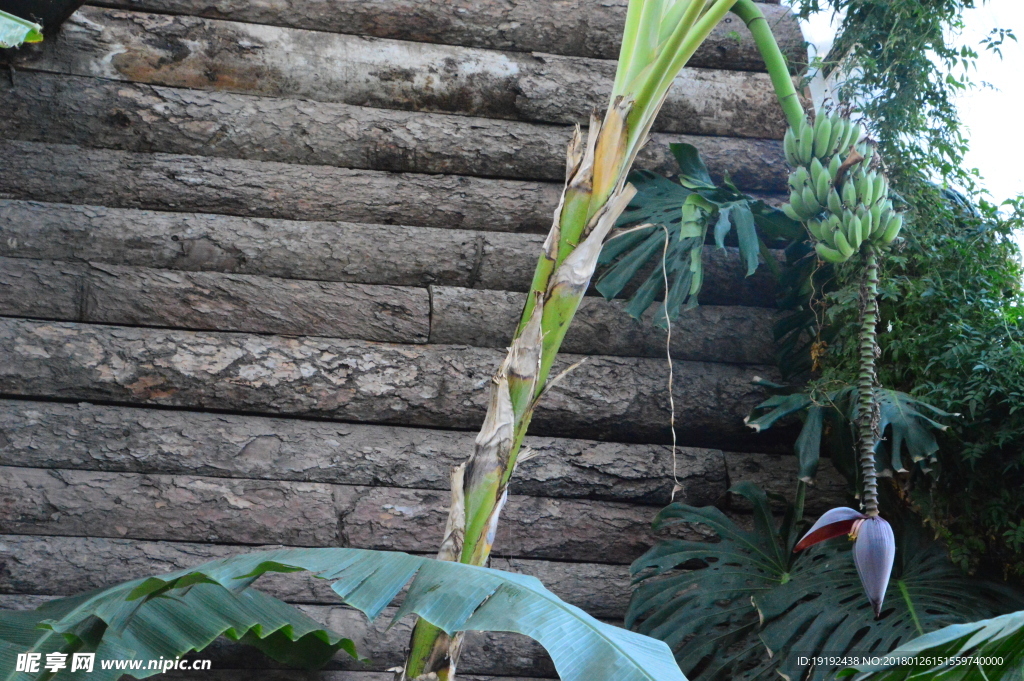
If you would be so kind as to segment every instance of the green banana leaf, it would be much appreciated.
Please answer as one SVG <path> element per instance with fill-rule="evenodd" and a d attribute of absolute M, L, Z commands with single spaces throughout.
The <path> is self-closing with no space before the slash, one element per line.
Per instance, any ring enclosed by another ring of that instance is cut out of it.
<path fill-rule="evenodd" d="M 787 417 L 795 416 L 803 419 L 803 426 L 795 444 L 799 465 L 799 478 L 806 482 L 812 481 L 816 474 L 823 442 L 827 444 L 833 463 L 850 480 L 856 480 L 857 470 L 854 460 L 852 429 L 856 413 L 858 390 L 852 385 L 827 393 L 797 393 L 794 388 L 759 379 L 757 383 L 773 395 L 753 408 L 745 420 L 748 426 L 759 432 L 769 428 Z M 935 461 L 938 447 L 934 432 L 949 427 L 934 419 L 954 416 L 905 393 L 892 390 L 879 390 L 876 395 L 879 403 L 881 440 L 876 447 L 876 459 L 880 472 L 893 471 L 904 472 L 917 465 L 927 472 Z"/>
<path fill-rule="evenodd" d="M 737 679 L 830 679 L 836 668 L 801 664 L 802 657 L 855 655 L 890 650 L 919 634 L 974 617 L 990 615 L 1020 599 L 999 586 L 965 578 L 948 560 L 943 549 L 908 519 L 897 524 L 900 552 L 881 618 L 876 621 L 853 564 L 850 543 L 835 539 L 796 555 L 791 552 L 799 536 L 792 509 L 781 522 L 774 521 L 766 494 L 751 483 L 741 483 L 730 490 L 750 500 L 754 510 L 752 530 L 744 530 L 714 507 L 698 508 L 676 503 L 664 509 L 655 520 L 656 531 L 680 522 L 705 524 L 716 532 L 721 541 L 713 544 L 680 540 L 661 541 L 631 567 L 636 586 L 627 615 L 627 626 L 663 640 L 672 647 L 683 670 L 694 681 Z"/>
<path fill-rule="evenodd" d="M 296 610 L 251 588 L 252 583 L 264 573 L 309 571 L 329 581 L 341 600 L 374 619 L 413 580 L 394 620 L 414 613 L 451 634 L 460 631 L 509 631 L 531 636 L 547 649 L 563 681 L 686 681 L 664 643 L 596 620 L 574 606 L 564 603 L 533 577 L 394 552 L 336 548 L 278 550 L 246 554 L 49 603 L 32 613 L 3 612 L 0 618 L 0 660 L 7 681 L 49 678 L 49 674 L 13 673 L 18 652 L 95 652 L 97 658 L 152 659 L 173 657 L 208 646 L 220 633 L 259 647 L 278 660 L 311 668 L 322 665 L 339 648 L 355 656 L 352 642 L 326 630 Z M 97 666 L 94 679 L 114 679 L 124 671 L 102 676 Z M 144 670 L 131 675 L 141 678 L 157 672 Z M 56 681 L 69 677 L 66 669 L 57 674 Z"/>
<path fill-rule="evenodd" d="M 677 182 L 648 171 L 634 171 L 628 178 L 638 192 L 617 222 L 620 227 L 651 225 L 615 236 L 606 243 L 599 259 L 601 271 L 595 287 L 607 300 L 617 297 L 633 282 L 639 282 L 625 309 L 636 320 L 659 298 L 665 300 L 653 316 L 657 326 L 666 327 L 666 309 L 668 320 L 675 320 L 681 310 L 696 306 L 703 279 L 701 256 L 709 226 L 713 226 L 713 237 L 717 247 L 724 248 L 726 238 L 735 227 L 740 253 L 748 276 L 756 270 L 763 245 L 759 232 L 769 241 L 805 239 L 802 226 L 766 204 L 742 194 L 726 179 L 721 187 L 715 185 L 696 148 L 688 144 L 672 144 L 671 149 L 681 167 Z M 666 277 L 669 291 L 665 295 Z"/>
<path fill-rule="evenodd" d="M 25 43 L 33 43 L 43 41 L 42 26 L 0 10 L 0 48 L 10 48 L 17 47 Z"/>
<path fill-rule="evenodd" d="M 852 677 L 851 681 L 900 681 L 911 678 L 932 681 L 979 681 L 1018 680 L 1024 677 L 1024 610 L 985 620 L 952 625 L 917 638 L 899 647 L 888 656 L 893 661 L 902 659 L 912 661 L 908 664 L 884 664 L 859 666 L 841 671 L 837 677 Z"/>

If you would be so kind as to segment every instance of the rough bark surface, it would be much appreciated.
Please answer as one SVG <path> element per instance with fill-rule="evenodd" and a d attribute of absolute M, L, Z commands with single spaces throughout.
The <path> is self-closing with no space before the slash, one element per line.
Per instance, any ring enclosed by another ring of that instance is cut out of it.
<path fill-rule="evenodd" d="M 781 315 L 770 309 L 733 306 L 701 306 L 684 313 L 672 327 L 671 350 L 674 359 L 723 362 L 768 364 L 774 361 L 772 326 Z M 431 290 L 431 343 L 465 343 L 483 347 L 505 347 L 512 336 L 527 295 L 513 292 L 434 286 Z M 583 300 L 562 345 L 563 351 L 570 353 L 657 357 L 666 356 L 666 331 L 655 327 L 651 309 L 640 322 L 630 318 L 621 302 L 589 297 Z"/>
<path fill-rule="evenodd" d="M 26 535 L 0 535 L 0 593 L 23 594 L 42 594 L 66 596 L 139 578 L 173 571 L 249 551 L 280 548 L 280 545 L 252 546 L 152 541 L 95 537 L 71 537 L 55 536 L 44 539 Z M 535 576 L 561 598 L 598 617 L 620 618 L 624 615 L 630 593 L 628 569 L 621 565 L 557 562 L 503 557 L 491 559 L 491 567 Z M 337 604 L 339 600 L 327 582 L 304 573 L 270 574 L 260 578 L 257 588 L 290 603 Z"/>
<path fill-rule="evenodd" d="M 424 553 L 434 550 L 441 542 L 449 493 L 445 491 L 335 485 L 285 481 L 245 480 L 178 475 L 159 475 L 9 467 L 0 467 L 0 490 L 6 503 L 0 508 L 0 533 L 250 544 L 278 543 L 299 546 L 339 546 Z M 650 529 L 651 507 L 604 501 L 563 499 L 510 495 L 494 548 L 498 556 L 627 564 L 654 543 Z M 702 526 L 682 526 L 683 536 L 700 540 L 714 536 Z"/>
<path fill-rule="evenodd" d="M 754 482 L 767 492 L 779 494 L 793 501 L 799 467 L 796 457 L 780 455 L 754 455 L 730 452 L 725 457 L 730 486 L 742 481 Z M 827 459 L 823 459 L 813 483 L 807 490 L 806 510 L 808 514 L 817 514 L 834 507 L 850 505 L 850 492 L 848 483 Z M 730 507 L 742 510 L 749 510 L 750 506 L 742 497 L 730 494 Z"/>
<path fill-rule="evenodd" d="M 96 264 L 78 265 L 73 263 L 0 257 L 0 315 L 18 316 L 98 323 L 333 337 L 422 344 L 428 340 L 430 324 L 430 303 L 428 291 L 422 288 L 288 280 L 246 275 L 186 272 Z"/>
<path fill-rule="evenodd" d="M 464 230 L 327 222 L 310 222 L 189 213 L 180 213 L 0 200 L 0 256 L 90 262 L 190 271 L 215 271 L 296 279 L 418 286 L 431 284 L 512 291 L 527 291 L 543 239 L 541 235 L 475 232 Z M 708 249 L 703 252 L 705 279 L 700 302 L 713 305 L 775 306 L 775 281 L 766 267 L 747 278 L 736 249 Z"/>
<path fill-rule="evenodd" d="M 313 4 L 296 0 L 265 0 L 259 3 L 237 0 L 108 0 L 104 4 L 125 9 L 163 13 L 199 15 L 211 18 L 425 42 L 504 50 L 553 52 L 566 55 L 610 59 L 617 59 L 628 0 L 607 0 L 593 4 L 580 0 L 513 0 L 462 0 L 438 4 L 429 0 L 330 0 Z M 739 19 L 731 15 L 722 22 L 689 62 L 696 67 L 763 71 L 764 65 L 751 35 Z M 760 4 L 784 53 L 794 64 L 806 59 L 803 37 L 791 11 L 776 4 Z"/>
<path fill-rule="evenodd" d="M 467 432 L 169 411 L 76 404 L 0 400 L 0 465 L 77 469 L 113 472 L 167 473 L 448 490 L 450 469 L 463 462 L 473 446 L 474 433 Z M 539 455 L 519 466 L 512 485 L 513 492 L 538 496 L 594 498 L 662 505 L 670 500 L 672 451 L 663 445 L 638 445 L 530 436 L 525 443 Z M 678 477 L 683 488 L 675 499 L 695 505 L 713 504 L 727 490 L 726 463 L 720 450 L 681 447 L 676 451 Z"/>
<path fill-rule="evenodd" d="M 138 152 L 160 152 L 392 171 L 560 181 L 564 178 L 564 153 L 572 129 L 560 126 L 452 115 L 399 111 L 306 100 L 273 98 L 115 82 L 100 79 L 25 72 L 1 85 L 7 113 L 0 121 L 0 137 L 25 141 L 65 143 Z M 670 176 L 679 170 L 668 146 L 672 142 L 686 142 L 697 146 L 714 177 L 720 179 L 726 173 L 740 189 L 785 192 L 787 171 L 779 141 L 657 133 L 641 153 L 636 165 Z"/>
<path fill-rule="evenodd" d="M 138 13 L 87 7 L 78 11 L 63 27 L 58 37 L 18 55 L 22 68 L 202 90 L 219 90 L 279 97 L 295 97 L 393 109 L 463 114 L 490 118 L 572 124 L 588 120 L 591 110 L 606 106 L 615 72 L 615 61 L 519 52 L 506 52 L 363 37 L 173 15 Z M 766 73 L 688 68 L 676 78 L 655 127 L 660 131 L 695 134 L 782 139 L 786 123 Z"/>
<path fill-rule="evenodd" d="M 308 337 L 296 338 L 225 333 L 177 331 L 2 319 L 0 323 L 0 391 L 9 395 L 217 409 L 378 423 L 472 429 L 479 427 L 487 400 L 486 385 L 504 355 L 502 350 L 443 345 L 398 345 Z M 589 357 L 546 395 L 533 421 L 535 434 L 640 442 L 665 442 L 668 437 L 667 367 L 662 359 Z M 756 376 L 775 376 L 772 367 L 676 361 L 674 387 L 679 438 L 682 445 L 759 451 L 774 444 L 770 434 L 754 435 L 742 426 L 743 415 L 763 398 L 763 392 L 750 382 Z M 583 358 L 565 354 L 555 366 L 555 373 Z"/>
<path fill-rule="evenodd" d="M 0 197 L 159 210 L 219 213 L 249 217 L 271 217 L 305 220 L 335 220 L 507 232 L 530 231 L 544 234 L 550 227 L 561 186 L 553 183 L 342 169 L 331 167 L 165 154 L 136 153 L 27 142 L 0 142 L 0 154 L 19 162 L 0 166 Z"/>

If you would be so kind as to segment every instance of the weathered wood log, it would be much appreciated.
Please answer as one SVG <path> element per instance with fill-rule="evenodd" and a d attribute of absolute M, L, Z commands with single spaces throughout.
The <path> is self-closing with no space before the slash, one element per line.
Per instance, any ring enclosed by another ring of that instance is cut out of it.
<path fill-rule="evenodd" d="M 430 299 L 425 288 L 289 280 L 247 275 L 186 272 L 96 264 L 84 265 L 64 262 L 0 257 L 0 315 L 99 323 L 350 338 L 390 342 L 423 343 L 428 339 L 430 323 Z"/>
<path fill-rule="evenodd" d="M 298 338 L 214 332 L 197 332 L 0 319 L 0 390 L 7 395 L 202 408 L 401 425 L 414 425 L 474 430 L 481 424 L 487 399 L 487 383 L 505 354 L 502 350 L 448 345 L 398 345 L 310 337 Z M 533 419 L 534 434 L 650 443 L 668 441 L 667 367 L 664 360 L 600 356 L 589 358 L 549 391 Z M 674 375 L 677 432 L 681 445 L 773 452 L 785 440 L 785 431 L 754 436 L 741 420 L 764 395 L 751 381 L 755 376 L 775 376 L 772 367 L 676 361 Z M 576 355 L 563 355 L 554 372 L 582 359 Z"/>
<path fill-rule="evenodd" d="M 251 546 L 151 541 L 113 538 L 17 535 L 0 535 L 0 593 L 69 595 L 134 579 L 173 571 L 245 552 L 277 548 L 281 545 Z M 621 565 L 557 562 L 516 558 L 492 557 L 490 567 L 535 576 L 561 598 L 598 617 L 621 618 L 625 612 L 630 590 L 628 569 Z M 256 587 L 290 603 L 337 604 L 339 599 L 327 582 L 303 573 L 291 574 L 270 574 L 260 578 Z"/>
<path fill-rule="evenodd" d="M 471 453 L 475 435 L 471 432 L 325 422 L 89 405 L 0 400 L 0 465 L 281 480 L 448 490 L 450 471 Z M 651 504 L 668 504 L 671 495 L 672 449 L 662 445 L 637 445 L 529 436 L 526 444 L 540 455 L 518 466 L 512 488 L 515 493 L 549 497 L 606 499 Z M 716 502 L 727 491 L 726 462 L 719 450 L 680 447 L 676 452 L 677 476 L 682 489 L 675 495 L 677 500 L 699 506 Z"/>
<path fill-rule="evenodd" d="M 309 222 L 188 213 L 178 213 L 0 200 L 0 256 L 92 262 L 189 271 L 216 271 L 300 279 L 414 286 L 434 284 L 516 291 L 527 291 L 543 238 L 539 235 L 474 232 L 463 230 L 326 222 Z M 735 249 L 704 249 L 705 281 L 701 296 L 702 304 L 774 306 L 775 280 L 765 267 L 747 279 Z"/>
<path fill-rule="evenodd" d="M 19 162 L 0 166 L 0 197 L 60 202 L 97 204 L 116 207 L 231 214 L 248 217 L 350 221 L 492 231 L 548 231 L 561 188 L 553 183 L 342 169 L 324 166 L 163 154 L 135 153 L 26 142 L 0 142 L 0 153 Z"/>
<path fill-rule="evenodd" d="M 23 71 L 12 83 L 1 83 L 7 114 L 0 119 L 0 137 L 28 141 L 72 144 L 139 152 L 160 152 L 392 171 L 560 181 L 564 178 L 564 151 L 572 130 L 561 126 L 439 114 L 398 111 L 307 100 L 273 98 L 135 84 Z M 676 141 L 697 145 L 714 178 L 727 174 L 740 189 L 785 192 L 787 171 L 779 141 L 656 133 L 641 153 L 636 165 L 669 176 L 679 171 L 668 145 Z"/>
<path fill-rule="evenodd" d="M 799 467 L 796 457 L 791 455 L 751 454 L 730 452 L 725 457 L 730 486 L 742 481 L 751 481 L 766 491 L 782 495 L 790 501 L 794 499 Z M 808 488 L 806 509 L 809 514 L 821 513 L 831 508 L 850 505 L 851 490 L 846 480 L 835 468 L 828 459 L 822 459 L 815 479 Z M 748 511 L 750 507 L 746 500 L 736 495 L 730 495 L 729 506 L 734 509 Z"/>
<path fill-rule="evenodd" d="M 319 30 L 412 41 L 529 52 L 553 52 L 566 55 L 610 59 L 617 59 L 627 0 L 590 3 L 573 0 L 546 2 L 542 0 L 516 0 L 512 2 L 468 0 L 440 4 L 426 0 L 330 0 L 313 5 L 293 0 L 267 0 L 257 3 L 235 0 L 105 0 L 105 5 L 138 11 L 205 16 L 209 18 Z M 749 32 L 740 21 L 730 15 L 718 26 L 689 62 L 694 67 L 745 70 L 764 70 L 764 64 Z M 803 37 L 793 14 L 777 4 L 760 4 L 784 53 L 794 64 L 806 59 Z"/>
<path fill-rule="evenodd" d="M 780 313 L 770 309 L 733 306 L 703 306 L 682 313 L 672 327 L 672 358 L 684 360 L 769 364 L 775 361 L 771 330 Z M 524 293 L 435 286 L 431 290 L 431 343 L 465 343 L 481 347 L 505 347 L 512 336 L 526 298 Z M 583 299 L 562 346 L 563 352 L 631 356 L 666 357 L 666 332 L 655 326 L 652 309 L 639 321 L 629 318 L 621 301 L 607 301 L 596 296 Z"/>
<path fill-rule="evenodd" d="M 86 7 L 77 12 L 65 25 L 59 37 L 18 55 L 21 68 L 170 86 L 329 101 L 382 108 L 453 113 L 493 118 L 570 124 L 588 121 L 591 110 L 605 108 L 614 78 L 614 61 L 426 44 L 172 15 L 129 12 Z M 660 131 L 696 134 L 782 139 L 786 123 L 766 73 L 687 68 L 676 78 L 655 127 Z"/>
<path fill-rule="evenodd" d="M 445 491 L 335 485 L 313 483 L 8 467 L 0 467 L 0 490 L 6 503 L 0 508 L 0 533 L 212 542 L 238 544 L 285 544 L 297 546 L 341 546 L 424 553 L 435 551 L 442 538 L 450 495 Z M 510 495 L 495 543 L 495 554 L 511 558 L 536 558 L 624 564 L 631 562 L 654 542 L 649 526 L 655 512 L 651 507 L 613 502 Z M 680 528 L 681 536 L 698 540 L 712 536 L 707 527 L 688 525 Z"/>

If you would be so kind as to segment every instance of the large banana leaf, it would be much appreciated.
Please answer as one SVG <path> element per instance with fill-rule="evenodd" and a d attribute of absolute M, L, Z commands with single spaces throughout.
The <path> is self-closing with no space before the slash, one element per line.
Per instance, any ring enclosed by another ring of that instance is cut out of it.
<path fill-rule="evenodd" d="M 289 608 L 249 587 L 264 573 L 309 571 L 329 581 L 341 600 L 375 619 L 412 579 L 395 619 L 414 613 L 451 634 L 460 631 L 510 631 L 533 637 L 548 650 L 562 681 L 686 681 L 665 643 L 595 620 L 581 610 L 560 600 L 533 577 L 399 553 L 339 548 L 262 551 L 220 560 L 196 567 L 50 603 L 31 613 L 4 613 L 0 621 L 0 660 L 6 681 L 28 681 L 42 676 L 11 672 L 18 652 L 86 651 L 103 658 L 151 659 L 172 657 L 206 646 L 220 633 L 258 646 L 288 663 L 302 661 L 306 648 L 311 652 L 305 666 L 318 667 L 340 647 L 354 654 L 351 644 Z M 135 675 L 138 679 L 156 672 L 143 671 Z M 68 675 L 62 670 L 57 681 Z"/>
<path fill-rule="evenodd" d="M 902 681 L 910 678 L 931 681 L 997 681 L 1003 679 L 1017 681 L 1024 677 L 1024 610 L 981 621 L 952 625 L 917 638 L 896 649 L 885 661 L 906 660 L 910 664 L 892 664 L 866 665 L 841 671 L 839 677 L 852 677 L 851 681 Z"/>
<path fill-rule="evenodd" d="M 773 395 L 754 408 L 746 420 L 746 424 L 757 431 L 766 430 L 784 418 L 797 416 L 803 419 L 803 427 L 795 444 L 795 450 L 798 458 L 800 479 L 808 482 L 814 479 L 821 454 L 822 443 L 827 442 L 833 463 L 850 480 L 856 479 L 857 468 L 853 460 L 852 425 L 856 417 L 857 389 L 853 385 L 826 393 L 801 393 L 791 387 L 783 386 L 759 379 L 758 383 Z M 948 428 L 933 417 L 948 417 L 952 415 L 903 392 L 879 389 L 876 394 L 880 410 L 880 431 L 883 436 L 875 448 L 879 471 L 905 471 L 916 465 L 927 471 L 935 460 L 938 447 L 934 431 Z"/>
<path fill-rule="evenodd" d="M 0 48 L 10 48 L 17 47 L 25 43 L 39 42 L 43 40 L 42 27 L 34 23 L 0 10 Z"/>
<path fill-rule="evenodd" d="M 677 522 L 702 523 L 715 530 L 722 541 L 712 544 L 679 540 L 662 541 L 631 566 L 637 585 L 627 616 L 627 625 L 668 642 L 685 672 L 696 681 L 735 679 L 826 679 L 836 668 L 801 664 L 801 659 L 885 652 L 921 634 L 958 621 L 994 614 L 1016 597 L 1002 587 L 964 578 L 946 557 L 941 546 L 931 541 L 912 523 L 898 523 L 900 553 L 881 617 L 876 620 L 857 575 L 848 541 L 827 542 L 799 554 L 792 554 L 798 531 L 791 512 L 778 525 L 773 519 L 766 494 L 750 483 L 742 483 L 731 490 L 747 498 L 754 507 L 753 530 L 743 530 L 716 509 L 673 504 L 659 513 L 654 526 L 660 530 Z"/>
<path fill-rule="evenodd" d="M 633 281 L 641 281 L 625 307 L 627 312 L 637 320 L 660 296 L 664 302 L 654 316 L 656 325 L 665 326 L 666 318 L 674 320 L 682 308 L 695 306 L 702 282 L 701 256 L 708 228 L 713 226 L 713 237 L 717 247 L 724 247 L 727 235 L 734 229 L 748 276 L 756 270 L 762 245 L 758 230 L 769 240 L 805 238 L 802 226 L 765 203 L 742 194 L 726 179 L 722 186 L 715 186 L 695 146 L 681 143 L 670 145 L 680 167 L 678 183 L 648 171 L 634 171 L 629 178 L 638 192 L 618 221 L 618 226 L 651 225 L 612 238 L 606 244 L 598 261 L 603 270 L 595 287 L 607 300 L 616 297 Z M 666 295 L 665 278 L 669 281 Z"/>

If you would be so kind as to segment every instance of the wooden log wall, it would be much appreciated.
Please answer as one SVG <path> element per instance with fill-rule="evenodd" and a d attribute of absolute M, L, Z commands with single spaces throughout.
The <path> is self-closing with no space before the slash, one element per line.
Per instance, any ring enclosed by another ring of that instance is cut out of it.
<path fill-rule="evenodd" d="M 0 86 L 5 110 L 0 125 L 0 294 L 0 607 L 32 608 L 44 600 L 267 546 L 348 546 L 432 553 L 439 542 L 446 510 L 448 470 L 467 456 L 483 415 L 486 381 L 502 357 L 555 204 L 568 134 L 607 98 L 627 0 L 566 0 L 105 0 L 77 11 L 56 39 L 5 57 L 12 67 Z M 629 597 L 628 564 L 652 543 L 649 522 L 673 489 L 664 332 L 628 318 L 619 303 L 588 296 L 566 340 L 561 366 L 587 359 L 544 399 L 527 443 L 541 455 L 520 467 L 495 546 L 494 567 L 535 574 L 565 599 L 608 621 L 621 620 Z M 758 436 L 743 427 L 742 417 L 762 396 L 750 379 L 773 376 L 774 284 L 765 269 L 745 279 L 735 249 L 707 249 L 704 304 L 672 329 L 680 501 L 721 505 L 744 523 L 743 508 L 727 497 L 729 484 L 750 479 L 774 491 L 788 491 L 796 475 L 785 432 Z M 679 78 L 639 165 L 668 175 L 675 166 L 667 145 L 684 140 L 699 147 L 713 173 L 769 200 L 786 186 L 780 141 L 784 124 L 750 34 L 734 19 L 719 28 Z M 369 665 L 337 657 L 317 678 L 327 681 L 382 681 L 403 658 L 409 622 L 389 630 L 338 604 L 331 592 L 308 577 L 274 576 L 265 588 L 356 640 Z M 459 669 L 470 679 L 551 678 L 555 672 L 542 650 L 525 638 L 497 634 L 472 636 Z M 216 644 L 212 680 L 235 678 L 239 669 L 262 681 L 307 680 L 235 645 Z M 787 7 L 762 6 L 790 60 L 801 60 L 802 36 Z M 828 470 L 807 502 L 813 511 L 836 503 L 844 488 Z M 708 538 L 705 527 L 682 529 L 691 538 Z"/>

